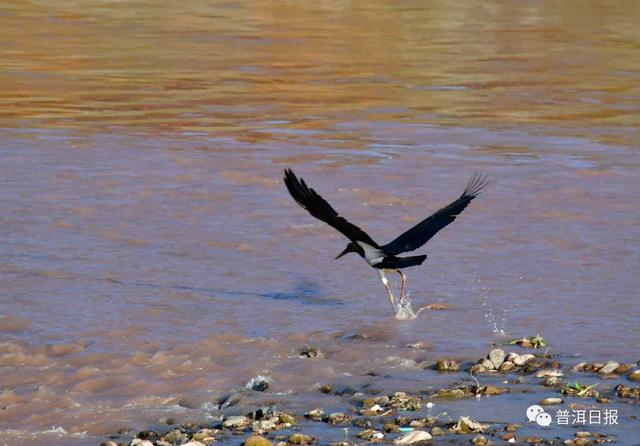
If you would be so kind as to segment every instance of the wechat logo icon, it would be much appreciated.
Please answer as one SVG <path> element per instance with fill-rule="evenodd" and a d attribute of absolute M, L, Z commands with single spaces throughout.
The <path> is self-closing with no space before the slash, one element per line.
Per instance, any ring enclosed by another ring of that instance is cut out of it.
<path fill-rule="evenodd" d="M 547 427 L 551 425 L 552 421 L 551 415 L 545 412 L 544 408 L 538 405 L 533 405 L 528 407 L 526 411 L 526 415 L 530 423 L 531 422 L 536 422 L 539 426 L 543 427 Z"/>

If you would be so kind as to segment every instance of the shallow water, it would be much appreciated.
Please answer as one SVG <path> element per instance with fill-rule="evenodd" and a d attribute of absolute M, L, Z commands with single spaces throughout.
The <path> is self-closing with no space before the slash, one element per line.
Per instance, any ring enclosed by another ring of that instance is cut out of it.
<path fill-rule="evenodd" d="M 314 383 L 368 384 L 368 370 L 389 370 L 384 358 L 397 357 L 432 362 L 444 354 L 467 360 L 483 356 L 493 343 L 540 332 L 569 364 L 583 360 L 640 360 L 639 260 L 640 114 L 639 5 L 633 2 L 527 3 L 319 2 L 90 2 L 9 2 L 0 5 L 0 139 L 2 248 L 0 252 L 0 442 L 92 444 L 123 427 L 142 429 L 169 415 L 181 420 L 218 416 L 209 403 L 258 374 L 271 376 L 287 404 L 306 409 L 317 405 Z M 450 311 L 427 311 L 411 321 L 394 321 L 378 276 L 354 255 L 332 260 L 346 245 L 341 236 L 313 219 L 292 202 L 280 180 L 284 167 L 292 167 L 349 218 L 382 243 L 457 197 L 473 172 L 486 171 L 494 183 L 460 217 L 418 252 L 430 255 L 423 266 L 406 270 L 413 308 L 430 303 L 450 304 Z M 385 391 L 414 390 L 445 383 L 435 372 L 394 367 L 389 379 L 374 384 Z M 528 399 L 495 398 L 495 419 L 523 423 Z M 296 354 L 307 343 L 327 352 L 322 360 L 301 361 Z M 475 415 L 472 402 L 459 402 L 448 409 L 452 416 Z M 636 421 L 628 419 L 613 434 L 630 440 Z M 405 344 L 428 341 L 429 350 L 406 349 Z M 625 415 L 638 415 L 637 406 L 625 405 Z"/>

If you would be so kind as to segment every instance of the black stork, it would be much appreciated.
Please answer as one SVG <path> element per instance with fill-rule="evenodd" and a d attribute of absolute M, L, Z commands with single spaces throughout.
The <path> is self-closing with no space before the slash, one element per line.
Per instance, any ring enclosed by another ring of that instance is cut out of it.
<path fill-rule="evenodd" d="M 336 229 L 350 240 L 346 247 L 336 258 L 337 259 L 348 253 L 356 253 L 366 260 L 369 265 L 377 269 L 378 274 L 388 294 L 388 298 L 395 316 L 397 311 L 396 304 L 384 271 L 397 271 L 402 277 L 400 296 L 403 300 L 406 281 L 406 276 L 400 269 L 422 264 L 427 257 L 426 255 L 400 257 L 396 255 L 415 250 L 423 245 L 444 227 L 451 223 L 488 184 L 486 175 L 480 174 L 474 174 L 469 181 L 463 193 L 454 201 L 436 212 L 390 242 L 384 245 L 377 244 L 367 233 L 338 214 L 329 203 L 312 188 L 308 187 L 304 180 L 296 176 L 291 169 L 285 169 L 284 182 L 293 199 L 313 216 Z"/>

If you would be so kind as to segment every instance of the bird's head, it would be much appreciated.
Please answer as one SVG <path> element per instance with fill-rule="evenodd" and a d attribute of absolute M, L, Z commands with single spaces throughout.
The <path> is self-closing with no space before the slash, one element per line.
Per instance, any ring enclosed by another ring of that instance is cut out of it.
<path fill-rule="evenodd" d="M 358 247 L 355 243 L 351 242 L 349 242 L 346 247 L 335 259 L 338 259 L 343 256 L 349 253 L 354 252 L 359 252 Z"/>

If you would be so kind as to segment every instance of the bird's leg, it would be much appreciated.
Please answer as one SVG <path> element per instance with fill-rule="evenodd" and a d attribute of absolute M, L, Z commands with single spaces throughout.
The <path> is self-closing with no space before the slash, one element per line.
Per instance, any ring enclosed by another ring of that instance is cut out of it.
<path fill-rule="evenodd" d="M 401 276 L 402 278 L 400 296 L 400 301 L 403 302 L 405 298 L 405 292 L 406 276 L 402 271 L 398 270 L 396 270 Z"/>
<path fill-rule="evenodd" d="M 384 270 L 379 269 L 378 274 L 388 294 L 388 298 L 389 302 L 391 305 L 394 317 L 396 314 L 396 307 L 394 297 L 390 288 L 388 284 L 388 280 L 385 275 L 383 271 Z"/>

